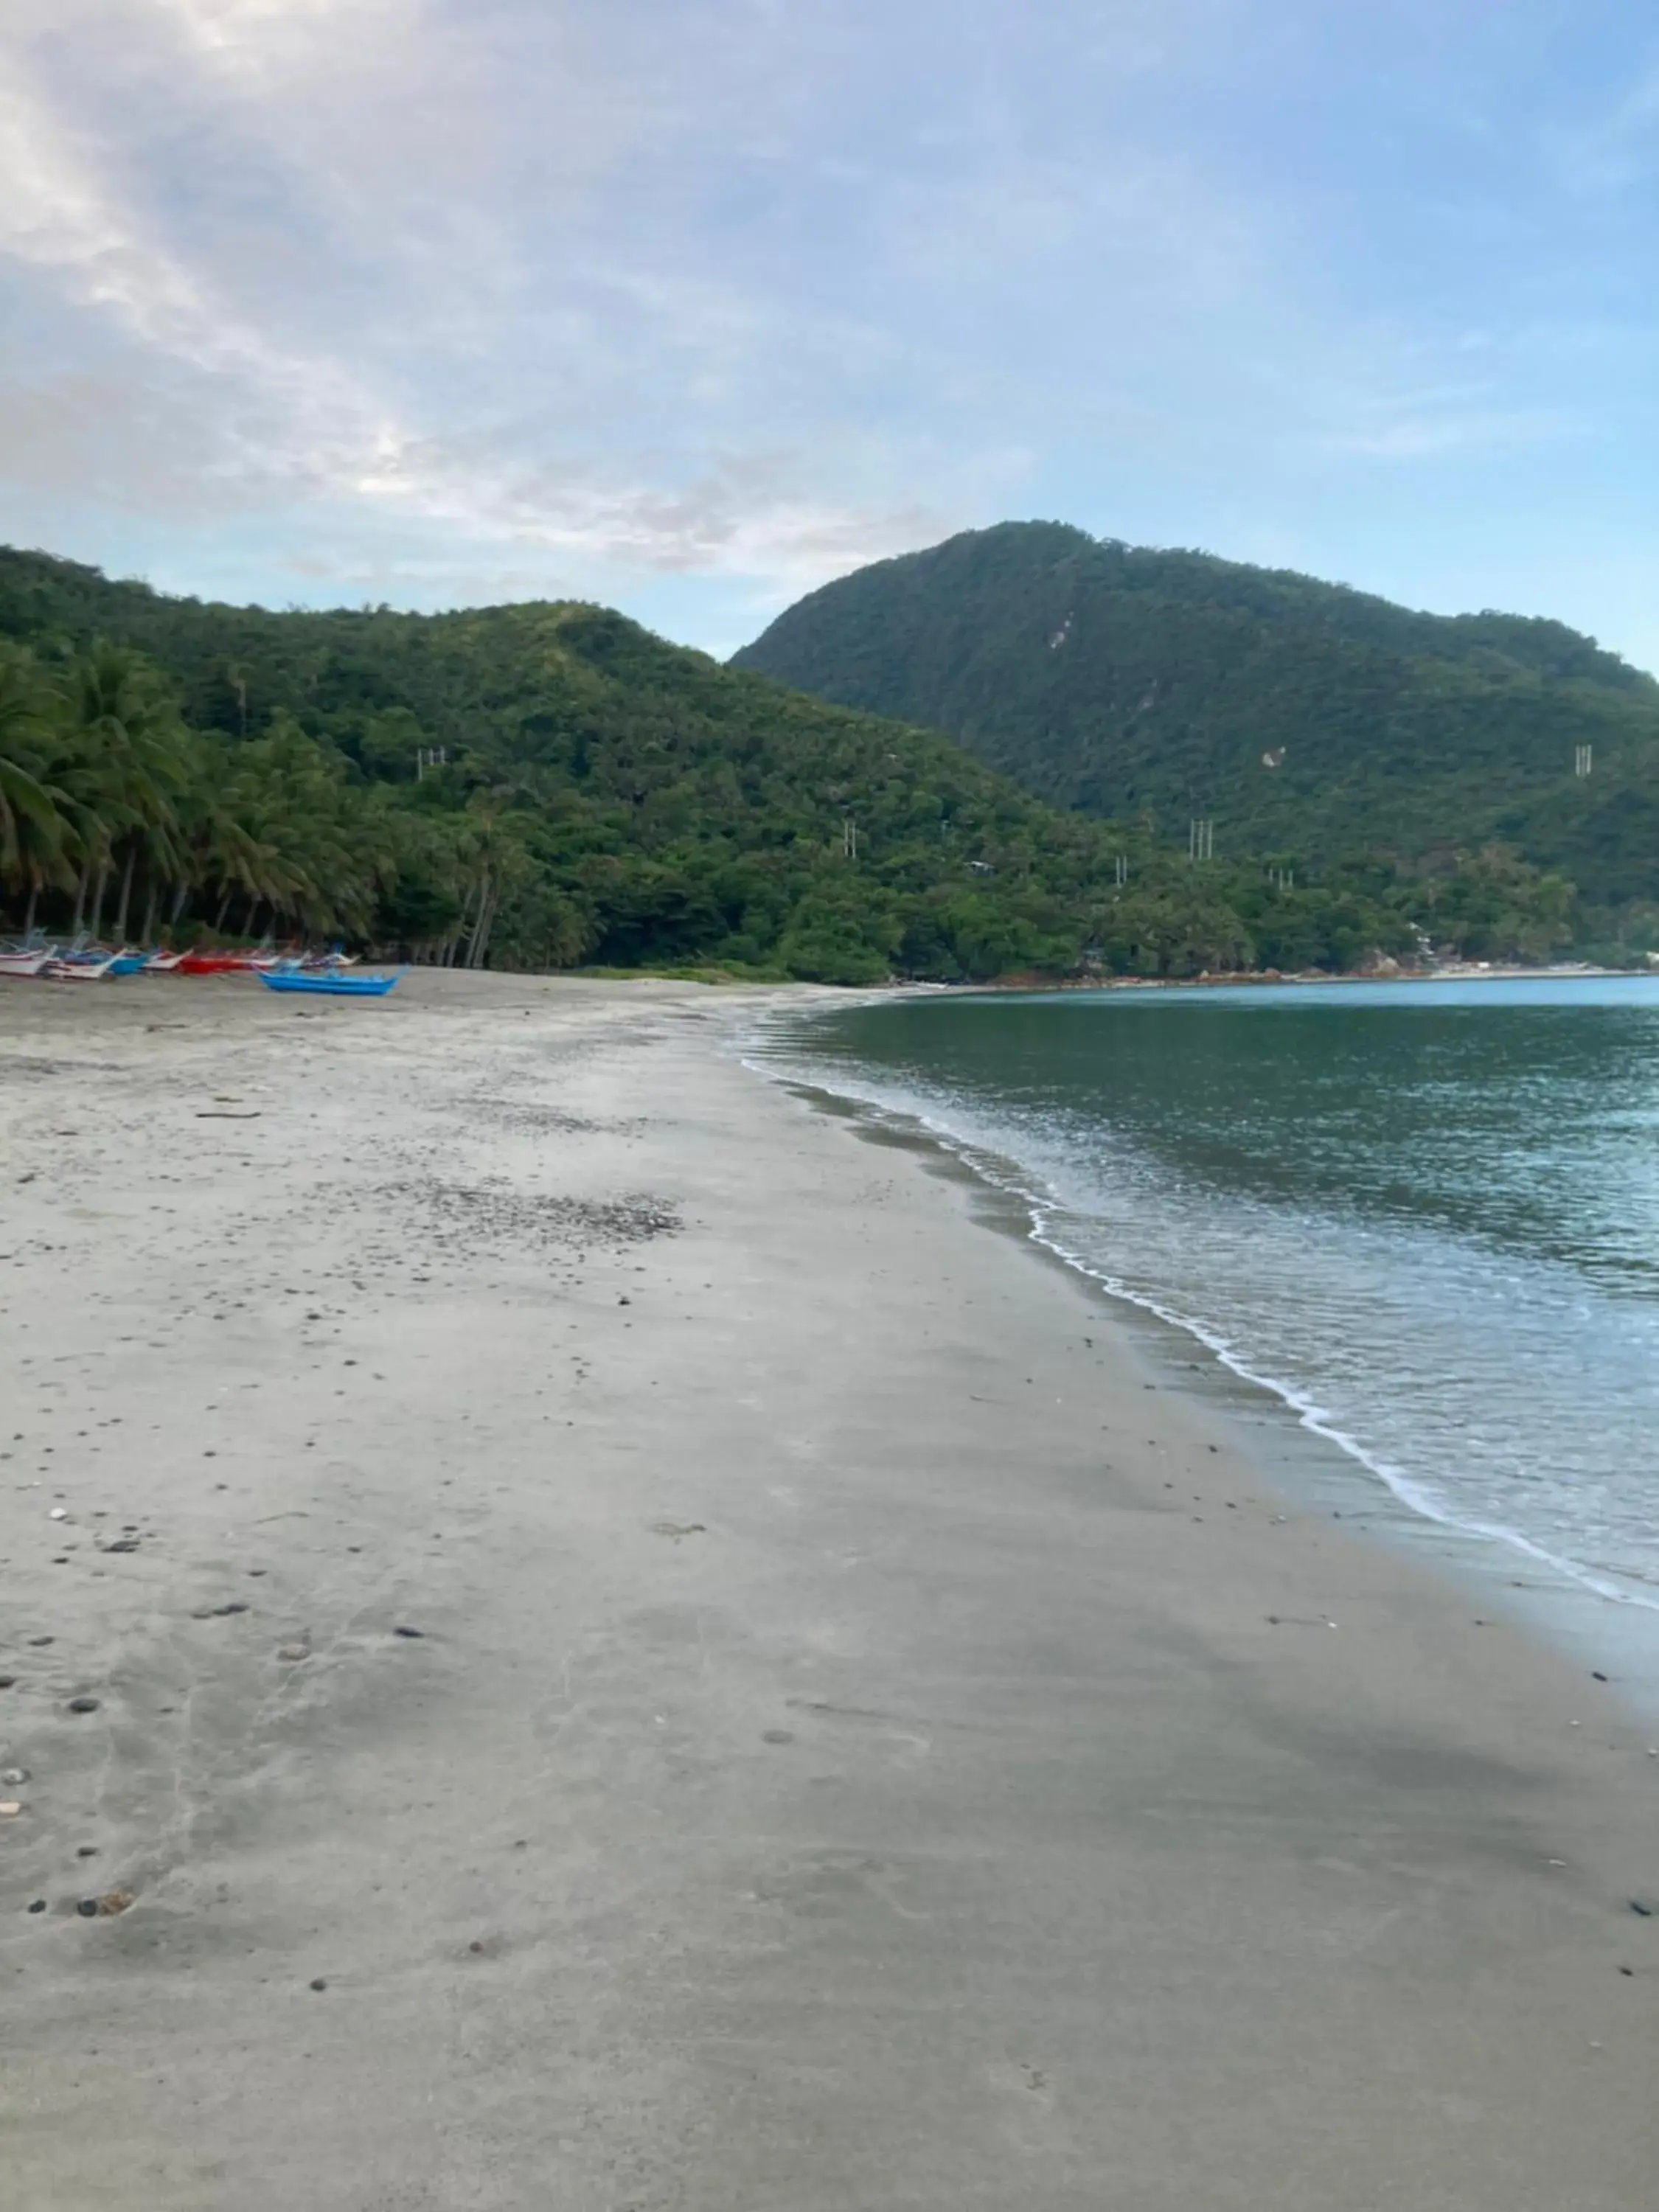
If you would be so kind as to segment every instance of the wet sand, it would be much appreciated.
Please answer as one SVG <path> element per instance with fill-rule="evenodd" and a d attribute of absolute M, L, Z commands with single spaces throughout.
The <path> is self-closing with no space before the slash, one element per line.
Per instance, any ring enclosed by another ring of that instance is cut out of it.
<path fill-rule="evenodd" d="M 238 983 L 147 979 L 103 988 L 0 983 L 0 2170 L 7 2212 L 1638 2212 L 1658 2190 L 1659 1916 L 1659 1762 L 1617 1687 L 1496 1618 L 1462 1583 L 1277 1497 L 1209 1412 L 1157 1382 L 1087 1287 L 981 1224 L 968 1190 L 744 1071 L 725 1047 L 747 1000 L 686 987 L 416 975 L 383 1006 L 296 1007 Z"/>

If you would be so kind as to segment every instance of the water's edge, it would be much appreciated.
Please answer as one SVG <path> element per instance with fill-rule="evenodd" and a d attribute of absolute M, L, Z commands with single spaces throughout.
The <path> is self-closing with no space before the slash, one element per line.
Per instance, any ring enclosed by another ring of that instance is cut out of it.
<path fill-rule="evenodd" d="M 812 1017 L 793 1012 L 768 1017 L 738 1040 L 738 1057 L 752 1073 L 793 1095 L 811 1109 L 851 1123 L 860 1137 L 926 1157 L 995 1202 L 978 1214 L 984 1224 L 1032 1247 L 1099 1297 L 1136 1355 L 1171 1389 L 1204 1399 L 1237 1430 L 1240 1446 L 1294 1507 L 1338 1512 L 1349 1522 L 1406 1548 L 1427 1553 L 1574 1651 L 1606 1656 L 1610 1630 L 1619 1643 L 1621 1674 L 1644 1708 L 1659 1714 L 1659 1596 L 1626 1589 L 1504 1525 L 1456 1514 L 1332 1423 L 1297 1389 L 1254 1369 L 1205 1325 L 1123 1284 L 1052 1233 L 1051 1224 L 1066 1210 L 1060 1198 L 1027 1168 L 928 1115 L 829 1080 L 816 1064 L 808 1073 L 767 1054 L 804 1037 Z M 1206 1357 L 1210 1383 L 1189 1355 L 1195 1346 Z"/>

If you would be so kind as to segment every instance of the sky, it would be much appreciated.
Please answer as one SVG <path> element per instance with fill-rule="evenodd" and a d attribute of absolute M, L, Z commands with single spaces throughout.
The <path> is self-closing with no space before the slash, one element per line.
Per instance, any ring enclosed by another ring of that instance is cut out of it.
<path fill-rule="evenodd" d="M 603 599 L 674 638 L 726 653 L 803 592 L 863 563 L 1008 517 L 1060 518 L 1099 534 L 1304 569 L 1443 612 L 1490 606 L 1557 616 L 1659 671 L 1659 17 L 1649 0 L 7 0 L 0 26 L 0 541 L 43 547 L 173 591 L 269 604 L 453 606 L 543 596 Z"/>

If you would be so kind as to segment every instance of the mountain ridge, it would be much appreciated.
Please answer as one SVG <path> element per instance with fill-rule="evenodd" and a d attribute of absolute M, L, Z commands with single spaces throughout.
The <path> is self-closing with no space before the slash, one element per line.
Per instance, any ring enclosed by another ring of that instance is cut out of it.
<path fill-rule="evenodd" d="M 67 793 L 56 828 L 47 805 L 27 863 L 0 834 L 0 913 L 62 929 L 100 911 L 99 874 L 113 873 L 124 913 L 166 912 L 182 887 L 185 919 L 297 927 L 434 954 L 531 966 L 707 964 L 837 982 L 878 982 L 895 970 L 956 981 L 1026 966 L 1066 973 L 1093 930 L 1089 900 L 1111 864 L 1097 827 L 1056 814 L 945 738 L 829 706 L 658 638 L 611 610 L 580 602 L 536 602 L 430 616 L 374 609 L 270 611 L 171 595 L 45 554 L 0 547 L 0 761 L 38 794 Z M 149 789 L 142 821 L 106 771 L 125 738 L 77 715 L 73 695 L 103 647 L 116 649 L 109 683 L 143 702 L 175 784 Z M 194 878 L 167 873 L 184 805 L 204 820 L 229 810 Z M 1234 942 L 1237 918 L 1222 909 L 1218 944 Z M 1204 947 L 1182 914 L 1169 926 Z"/>
<path fill-rule="evenodd" d="M 1510 842 L 1537 865 L 1566 869 L 1592 903 L 1609 908 L 1659 896 L 1659 681 L 1561 623 L 1493 611 L 1446 617 L 1419 612 L 1348 586 L 1191 552 L 1133 547 L 1054 522 L 1006 523 L 856 571 L 797 602 L 731 661 L 847 706 L 940 729 L 1053 805 L 1121 819 L 1152 810 L 1171 835 L 1189 814 L 1214 819 L 1230 848 L 1283 853 L 1313 863 L 1377 847 L 1413 860 L 1463 844 Z M 1591 747 L 1592 775 L 1575 775 L 1578 746 Z"/>
<path fill-rule="evenodd" d="M 1006 974 L 1188 975 L 1253 967 L 1338 969 L 1418 953 L 1425 939 L 1460 954 L 1541 959 L 1575 936 L 1573 884 L 1497 850 L 1415 872 L 1373 859 L 1313 872 L 1224 853 L 1205 866 L 1139 821 L 1114 825 L 1050 806 L 940 732 L 831 704 L 657 637 L 614 611 L 581 602 L 531 603 L 429 616 L 372 608 L 273 612 L 170 596 L 49 556 L 0 549 L 0 927 L 153 932 L 339 934 L 413 958 L 525 967 L 690 965 L 836 982 L 986 981 Z"/>

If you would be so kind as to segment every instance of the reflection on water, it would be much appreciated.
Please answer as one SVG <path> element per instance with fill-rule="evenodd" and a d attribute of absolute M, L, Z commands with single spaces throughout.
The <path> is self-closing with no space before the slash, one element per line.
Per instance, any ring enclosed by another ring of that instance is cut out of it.
<path fill-rule="evenodd" d="M 764 1056 L 838 1090 L 914 1114 L 1012 1165 L 1049 1242 L 1116 1289 L 1195 1330 L 1242 1371 L 1269 1383 L 1426 1511 L 1521 1539 L 1620 1595 L 1659 1600 L 1659 981 L 1623 980 L 906 999 L 784 1025 L 769 1033 Z"/>

